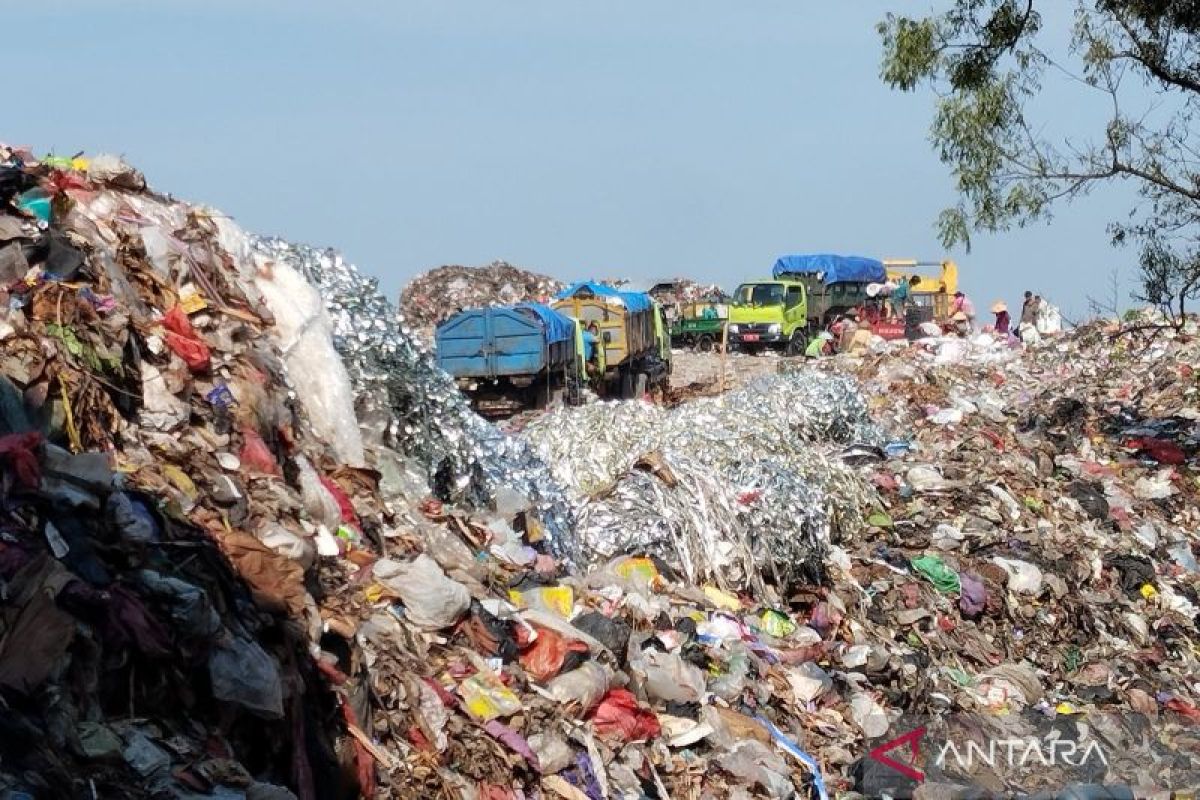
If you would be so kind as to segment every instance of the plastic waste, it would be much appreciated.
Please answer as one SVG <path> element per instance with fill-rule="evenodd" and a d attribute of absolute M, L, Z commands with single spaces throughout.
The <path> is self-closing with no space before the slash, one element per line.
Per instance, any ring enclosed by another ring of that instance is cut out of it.
<path fill-rule="evenodd" d="M 776 744 L 787 753 L 793 756 L 807 767 L 812 777 L 813 785 L 817 792 L 818 800 L 828 800 L 829 796 L 819 764 L 814 757 L 800 748 L 796 742 L 787 736 L 777 727 L 773 723 L 761 716 L 756 716 L 755 719 L 767 728 Z"/>
<path fill-rule="evenodd" d="M 638 663 L 631 663 L 630 667 L 636 671 L 640 670 L 645 676 L 643 685 L 648 696 L 662 701 L 697 702 L 704 696 L 706 685 L 704 674 L 698 667 L 682 660 L 679 655 L 655 650 L 646 650 L 641 653 Z"/>
<path fill-rule="evenodd" d="M 297 477 L 305 509 L 313 521 L 326 526 L 331 529 L 337 529 L 342 517 L 338 502 L 323 484 L 320 477 L 305 456 L 297 456 L 292 460 L 297 469 Z"/>
<path fill-rule="evenodd" d="M 585 713 L 598 703 L 608 690 L 612 679 L 612 674 L 609 669 L 593 661 L 588 661 L 575 669 L 557 676 L 548 684 L 547 689 L 551 696 L 560 703 L 576 703 Z"/>
<path fill-rule="evenodd" d="M 661 727 L 654 712 L 640 706 L 632 693 L 625 689 L 611 689 L 601 700 L 590 717 L 594 730 L 600 735 L 619 739 L 625 742 L 639 741 L 657 737 L 661 731 Z"/>
<path fill-rule="evenodd" d="M 519 697 L 500 680 L 493 672 L 480 671 L 465 680 L 458 687 L 459 693 L 468 712 L 477 719 L 484 721 L 510 716 L 523 709 Z"/>
<path fill-rule="evenodd" d="M 963 532 L 951 525 L 942 523 L 938 525 L 932 535 L 931 540 L 931 544 L 935 547 L 942 550 L 953 550 L 958 548 L 966 537 Z"/>
<path fill-rule="evenodd" d="M 876 738 L 885 734 L 889 727 L 889 721 L 885 709 L 871 696 L 863 692 L 858 692 L 851 697 L 850 708 L 852 719 L 868 739 Z"/>
<path fill-rule="evenodd" d="M 1168 498 L 1175 494 L 1176 490 L 1172 482 L 1173 471 L 1168 469 L 1161 471 L 1155 475 L 1142 477 L 1135 482 L 1133 490 L 1136 497 L 1143 500 L 1156 500 Z"/>
<path fill-rule="evenodd" d="M 797 666 L 788 668 L 786 674 L 786 678 L 795 698 L 798 703 L 809 703 L 833 689 L 833 680 L 821 667 L 812 662 L 806 662 Z"/>
<path fill-rule="evenodd" d="M 420 554 L 411 562 L 400 562 L 390 559 L 381 559 L 373 565 L 373 574 L 380 583 L 401 598 L 404 604 L 407 617 L 417 626 L 432 629 L 444 628 L 454 624 L 466 614 L 470 604 L 470 594 L 465 586 L 447 577 L 435 561 L 425 554 Z"/>
<path fill-rule="evenodd" d="M 570 766 L 574 757 L 574 751 L 561 736 L 551 733 L 535 733 L 528 738 L 528 744 L 536 754 L 543 773 L 548 775 L 560 772 Z"/>
<path fill-rule="evenodd" d="M 630 626 L 618 618 L 609 617 L 599 612 L 593 611 L 582 614 L 574 619 L 572 623 L 577 629 L 593 637 L 602 643 L 611 651 L 619 656 L 623 657 L 627 649 L 631 631 Z"/>
<path fill-rule="evenodd" d="M 218 699 L 237 704 L 251 711 L 274 718 L 283 717 L 282 686 L 276 661 L 255 641 L 242 637 L 225 637 L 209 653 L 208 665 L 213 695 Z"/>
<path fill-rule="evenodd" d="M 722 666 L 722 673 L 711 682 L 708 688 L 714 695 L 731 702 L 740 697 L 747 685 L 747 679 L 751 671 L 750 666 L 750 655 L 744 644 L 740 642 L 736 642 L 731 646 Z"/>
<path fill-rule="evenodd" d="M 992 562 L 1003 568 L 1008 575 L 1008 589 L 1019 594 L 1040 594 L 1043 584 L 1043 577 L 1041 569 L 1035 565 L 1021 560 L 998 557 L 993 557 Z"/>
<path fill-rule="evenodd" d="M 364 464 L 363 440 L 354 409 L 354 394 L 346 368 L 333 345 L 332 325 L 319 292 L 290 265 L 281 261 L 268 262 L 261 256 L 255 256 L 259 267 L 254 283 L 261 293 L 275 321 L 272 331 L 278 341 L 287 366 L 289 379 L 301 402 L 316 433 L 333 448 L 340 462 L 355 465 Z"/>
<path fill-rule="evenodd" d="M 242 467 L 253 473 L 257 473 L 269 475 L 280 475 L 281 471 L 278 463 L 263 439 L 256 430 L 247 426 L 242 428 L 243 446 L 239 456 Z"/>
<path fill-rule="evenodd" d="M 939 556 L 928 555 L 911 560 L 911 567 L 928 580 L 943 594 L 955 593 L 959 591 L 961 586 L 958 574 L 944 563 Z"/>
<path fill-rule="evenodd" d="M 763 633 L 776 638 L 786 638 L 796 631 L 796 624 L 785 614 L 772 610 L 767 610 L 762 613 L 759 622 L 759 628 Z"/>
<path fill-rule="evenodd" d="M 924 466 L 913 466 L 906 472 L 905 481 L 917 493 L 940 491 L 954 487 L 954 483 L 945 479 L 935 468 Z"/>
<path fill-rule="evenodd" d="M 564 664 L 570 658 L 577 662 L 588 655 L 589 649 L 583 642 L 570 640 L 553 630 L 542 628 L 537 630 L 537 638 L 521 653 L 519 661 L 522 667 L 531 677 L 540 682 L 548 681 L 564 669 Z"/>
<path fill-rule="evenodd" d="M 985 583 L 978 575 L 970 572 L 960 574 L 961 594 L 959 600 L 959 607 L 962 614 L 968 619 L 977 617 L 986 609 L 987 595 Z"/>
<path fill-rule="evenodd" d="M 939 410 L 929 417 L 930 421 L 939 425 L 952 425 L 961 423 L 964 418 L 964 411 L 959 408 L 946 408 Z"/>
<path fill-rule="evenodd" d="M 728 751 L 719 755 L 715 760 L 718 766 L 746 784 L 763 787 L 770 797 L 788 799 L 795 796 L 795 789 L 788 776 L 789 771 L 787 765 L 779 755 L 762 743 L 754 740 L 740 742 Z"/>
<path fill-rule="evenodd" d="M 165 314 L 162 321 L 165 332 L 165 339 L 168 345 L 187 365 L 192 372 L 207 372 L 211 365 L 211 351 L 195 330 L 183 309 L 177 305 Z"/>
<path fill-rule="evenodd" d="M 564 619 L 568 619 L 572 616 L 574 604 L 574 590 L 569 586 L 546 586 L 521 591 L 515 590 L 509 590 L 509 600 L 520 609 L 535 609 L 556 614 Z"/>

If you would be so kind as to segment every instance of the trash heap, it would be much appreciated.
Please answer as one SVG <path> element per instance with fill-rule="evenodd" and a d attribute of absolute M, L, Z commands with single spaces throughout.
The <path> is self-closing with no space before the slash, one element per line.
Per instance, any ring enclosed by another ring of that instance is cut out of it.
<path fill-rule="evenodd" d="M 431 329 L 461 309 L 513 304 L 526 301 L 544 302 L 560 290 L 566 284 L 547 276 L 521 269 L 503 261 L 496 261 L 484 267 L 471 267 L 452 265 L 442 266 L 423 273 L 407 284 L 401 293 L 400 307 L 406 321 L 423 333 Z"/>
<path fill-rule="evenodd" d="M 869 698 L 887 710 L 875 728 L 862 716 L 862 733 L 888 740 L 907 729 L 890 718 L 894 712 L 974 715 L 968 737 L 980 742 L 982 729 L 994 737 L 1084 729 L 1108 751 L 1109 764 L 1088 777 L 1032 760 L 1020 770 L 941 775 L 943 784 L 981 783 L 994 791 L 1061 787 L 1072 781 L 1166 787 L 1196 786 L 1197 777 L 1185 748 L 1200 714 L 1197 703 L 1195 636 L 1200 602 L 1200 566 L 1196 559 L 1200 444 L 1199 327 L 1123 336 L 1116 324 L 1098 322 L 1020 352 L 981 338 L 956 344 L 935 340 L 859 359 L 836 358 L 821 365 L 834 373 L 855 375 L 871 400 L 872 415 L 894 430 L 910 430 L 908 453 L 869 470 L 882 502 L 858 536 L 843 544 L 852 557 L 851 577 L 866 593 L 847 612 L 866 641 L 883 642 L 889 658 L 911 663 L 899 685 L 879 685 L 867 664 Z M 869 658 L 884 657 L 873 643 Z"/>
<path fill-rule="evenodd" d="M 669 284 L 670 288 L 651 292 L 652 296 L 665 306 L 675 306 L 704 301 L 721 302 L 729 297 L 718 284 L 702 284 L 692 279 L 685 277 L 678 277 L 668 281 L 663 281 L 659 284 Z"/>
<path fill-rule="evenodd" d="M 850 380 L 811 372 L 763 377 L 722 397 L 697 400 L 669 410 L 643 402 L 610 402 L 557 410 L 528 425 L 523 432 L 551 466 L 556 477 L 574 492 L 578 517 L 575 541 L 585 563 L 598 564 L 627 553 L 651 553 L 663 559 L 692 583 L 712 581 L 722 588 L 752 588 L 762 597 L 765 576 L 782 589 L 799 580 L 822 583 L 827 545 L 844 530 L 862 527 L 861 509 L 871 507 L 873 491 L 836 454 L 845 444 L 860 444 L 855 452 L 876 450 L 884 435 L 867 419 L 866 402 Z"/>
<path fill-rule="evenodd" d="M 872 771 L 871 747 L 910 730 L 914 716 L 977 724 L 959 737 L 1053 726 L 1059 736 L 1086 730 L 1114 755 L 1088 782 L 1190 787 L 1189 725 L 1196 723 L 1196 431 L 1195 330 L 1136 343 L 1093 328 L 999 360 L 969 350 L 944 364 L 923 347 L 826 362 L 667 412 L 634 403 L 598 404 L 535 421 L 525 437 L 505 437 L 471 415 L 371 283 L 334 253 L 246 235 L 227 216 L 150 192 L 142 176 L 117 158 L 44 158 L 6 149 L 0 158 L 0 594 L 0 796 L 274 800 L 330 798 L 779 798 L 895 794 L 896 773 Z M 975 783 L 1000 791 L 1020 780 L 1063 783 L 1069 776 L 1034 762 L 1024 773 L 930 771 L 927 783 Z"/>

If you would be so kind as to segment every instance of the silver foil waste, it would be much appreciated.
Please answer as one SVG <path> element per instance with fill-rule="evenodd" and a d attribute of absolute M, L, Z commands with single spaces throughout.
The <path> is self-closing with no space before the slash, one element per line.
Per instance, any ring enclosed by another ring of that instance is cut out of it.
<path fill-rule="evenodd" d="M 502 433 L 473 412 L 449 376 L 437 368 L 429 352 L 398 315 L 394 306 L 380 293 L 376 280 L 365 276 L 333 250 L 315 248 L 274 238 L 254 237 L 251 245 L 260 255 L 290 264 L 320 291 L 333 326 L 334 346 L 342 357 L 357 395 L 356 411 L 361 425 L 377 439 L 375 443 L 398 450 L 421 466 L 436 497 L 470 507 L 485 508 L 493 504 L 501 488 L 517 493 L 530 501 L 556 555 L 570 559 L 571 506 L 546 465 L 523 440 Z"/>
<path fill-rule="evenodd" d="M 523 434 L 552 466 L 555 477 L 570 489 L 578 511 L 576 538 L 581 564 L 594 564 L 624 553 L 642 552 L 660 556 L 692 581 L 712 580 L 723 586 L 762 588 L 764 581 L 781 585 L 822 580 L 826 545 L 862 525 L 862 510 L 876 505 L 874 490 L 836 455 L 846 443 L 881 444 L 884 436 L 870 420 L 865 400 L 852 379 L 807 370 L 764 377 L 720 398 L 701 399 L 669 411 L 646 403 L 608 402 L 558 410 L 530 424 Z"/>

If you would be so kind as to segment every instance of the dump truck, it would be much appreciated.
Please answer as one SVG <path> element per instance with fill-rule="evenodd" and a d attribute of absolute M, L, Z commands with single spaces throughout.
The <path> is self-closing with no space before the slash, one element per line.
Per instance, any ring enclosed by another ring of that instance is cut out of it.
<path fill-rule="evenodd" d="M 506 416 L 528 408 L 543 408 L 565 395 L 567 402 L 578 402 L 581 360 L 575 321 L 542 304 L 525 303 L 514 306 L 468 309 L 458 313 L 437 327 L 435 335 L 436 360 L 439 367 L 452 376 L 478 412 L 486 416 Z"/>
<path fill-rule="evenodd" d="M 621 291 L 603 284 L 589 281 L 575 283 L 560 292 L 552 305 L 555 310 L 582 323 L 586 327 L 596 323 L 605 357 L 605 370 L 601 389 L 607 394 L 618 394 L 623 398 L 641 397 L 649 390 L 668 388 L 671 369 L 669 336 L 662 308 L 645 293 Z"/>
<path fill-rule="evenodd" d="M 748 353 L 755 353 L 765 348 L 783 349 L 790 355 L 802 354 L 810 338 L 846 312 L 864 304 L 868 298 L 867 285 L 886 282 L 886 271 L 881 261 L 855 256 L 817 254 L 784 256 L 778 259 L 772 269 L 772 278 L 743 283 L 735 289 L 729 314 L 729 346 Z"/>

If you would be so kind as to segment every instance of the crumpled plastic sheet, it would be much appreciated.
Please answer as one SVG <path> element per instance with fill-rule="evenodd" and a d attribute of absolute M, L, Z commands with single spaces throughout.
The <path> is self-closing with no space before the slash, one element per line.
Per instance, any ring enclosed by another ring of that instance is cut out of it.
<path fill-rule="evenodd" d="M 523 434 L 553 466 L 554 475 L 571 490 L 578 509 L 577 546 L 584 563 L 595 564 L 623 553 L 645 552 L 662 557 L 693 581 L 712 580 L 722 585 L 759 588 L 765 576 L 780 584 L 821 581 L 826 546 L 843 532 L 860 528 L 862 511 L 875 505 L 874 492 L 855 471 L 836 459 L 837 446 L 852 443 L 882 444 L 886 437 L 870 420 L 865 399 L 851 378 L 812 371 L 766 376 L 720 398 L 698 400 L 669 411 L 643 403 L 602 403 L 558 410 L 530 423 Z M 649 453 L 657 453 L 670 471 L 669 481 L 634 466 Z"/>
<path fill-rule="evenodd" d="M 358 397 L 357 410 L 360 422 L 377 434 L 379 443 L 400 451 L 422 465 L 436 494 L 469 507 L 485 508 L 493 502 L 499 488 L 512 489 L 530 500 L 556 556 L 573 562 L 572 509 L 561 486 L 554 480 L 547 466 L 524 440 L 506 435 L 474 413 L 450 377 L 436 367 L 430 353 L 378 289 L 376 280 L 366 277 L 334 251 L 290 243 L 277 238 L 253 237 L 250 246 L 262 256 L 289 263 L 320 291 L 332 322 L 334 345 L 344 361 Z"/>

